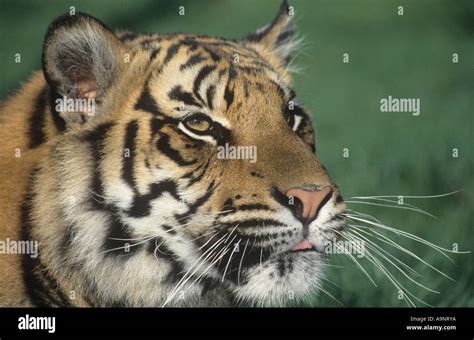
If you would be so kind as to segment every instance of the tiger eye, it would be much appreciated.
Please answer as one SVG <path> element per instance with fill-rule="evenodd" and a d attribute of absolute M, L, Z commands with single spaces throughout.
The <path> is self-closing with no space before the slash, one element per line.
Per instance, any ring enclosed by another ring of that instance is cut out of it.
<path fill-rule="evenodd" d="M 200 132 L 204 132 L 210 129 L 210 125 L 209 121 L 206 120 L 199 117 L 191 117 L 185 121 L 185 125 L 192 130 Z"/>

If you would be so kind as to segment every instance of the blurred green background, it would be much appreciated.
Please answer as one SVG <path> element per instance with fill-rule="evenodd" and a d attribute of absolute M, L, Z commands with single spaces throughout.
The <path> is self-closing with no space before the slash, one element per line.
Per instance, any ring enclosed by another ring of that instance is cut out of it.
<path fill-rule="evenodd" d="M 294 62 L 302 71 L 294 76 L 294 84 L 300 100 L 312 110 L 317 134 L 317 152 L 347 199 L 353 196 L 392 195 L 433 195 L 464 189 L 455 195 L 433 199 L 406 200 L 436 215 L 439 220 L 409 210 L 354 204 L 350 208 L 373 215 L 388 225 L 410 232 L 448 249 L 457 243 L 460 250 L 471 250 L 473 246 L 473 176 L 474 20 L 474 5 L 472 1 L 433 0 L 405 1 L 294 0 L 289 3 L 295 7 L 297 29 L 304 38 L 304 46 Z M 54 17 L 67 11 L 72 5 L 99 18 L 111 28 L 164 33 L 183 32 L 216 35 L 231 38 L 242 37 L 270 21 L 277 11 L 281 1 L 273 0 L 116 1 L 0 1 L 0 98 L 4 98 L 24 81 L 33 70 L 39 69 L 42 41 L 46 28 Z M 454 264 L 432 249 L 408 239 L 391 235 L 394 240 L 455 279 L 451 281 L 416 260 L 397 251 L 391 253 L 420 274 L 415 280 L 441 293 L 437 294 L 426 291 L 401 275 L 389 264 L 385 264 L 415 296 L 434 306 L 473 306 L 474 266 L 472 254 L 452 256 Z M 387 278 L 365 259 L 358 259 L 378 285 L 373 286 L 362 272 L 344 255 L 333 255 L 324 289 L 346 306 L 407 306 Z M 380 112 L 380 98 L 392 97 L 421 98 L 421 115 Z M 324 293 L 305 302 L 305 306 L 339 306 L 334 300 Z M 22 63 L 14 63 L 14 53 L 21 53 Z M 179 5 L 185 6 L 186 16 L 178 16 Z M 453 52 L 459 54 L 459 63 L 452 63 Z M 349 63 L 343 63 L 343 53 L 349 53 Z M 404 16 L 398 15 L 398 6 L 404 6 Z M 452 154 L 453 148 L 460 150 L 457 159 Z M 343 148 L 349 149 L 349 157 L 343 157 Z"/>

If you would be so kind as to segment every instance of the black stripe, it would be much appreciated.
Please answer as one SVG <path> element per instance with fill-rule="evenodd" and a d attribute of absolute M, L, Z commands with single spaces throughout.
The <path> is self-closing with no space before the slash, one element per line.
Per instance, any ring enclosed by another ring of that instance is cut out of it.
<path fill-rule="evenodd" d="M 45 119 L 46 95 L 47 89 L 45 86 L 40 92 L 36 98 L 34 102 L 33 109 L 29 122 L 28 136 L 29 140 L 29 148 L 35 148 L 42 144 L 46 140 L 46 136 L 44 131 L 45 123 Z"/>
<path fill-rule="evenodd" d="M 223 210 L 224 212 L 220 215 L 228 215 L 234 213 L 238 211 L 249 211 L 256 210 L 275 211 L 268 206 L 263 204 L 246 204 L 238 206 L 230 208 L 232 209 L 224 208 Z M 225 211 L 227 210 L 232 210 L 230 211 Z"/>
<path fill-rule="evenodd" d="M 289 230 L 285 232 L 284 231 L 280 232 L 266 232 L 264 229 L 262 234 L 262 230 L 254 230 L 254 232 L 249 233 L 247 232 L 245 236 L 247 237 L 251 237 L 253 241 L 257 244 L 261 243 L 262 241 L 265 242 L 280 239 L 285 236 L 286 233 L 290 233 L 293 234 L 293 231 Z M 295 230 L 297 229 L 296 227 Z"/>
<path fill-rule="evenodd" d="M 226 102 L 227 106 L 227 109 L 230 109 L 229 108 L 233 102 L 234 98 L 234 93 L 233 89 L 230 88 L 230 82 L 236 77 L 236 73 L 234 69 L 232 68 L 230 68 L 228 74 L 228 79 L 224 94 L 224 98 Z"/>
<path fill-rule="evenodd" d="M 134 170 L 135 151 L 136 145 L 136 139 L 139 126 L 137 121 L 133 120 L 127 124 L 125 136 L 123 156 L 122 176 L 125 181 L 131 188 L 135 189 Z M 125 157 L 125 152 L 127 149 L 129 153 L 129 157 Z"/>
<path fill-rule="evenodd" d="M 133 239 L 133 235 L 129 230 L 127 225 L 123 223 L 117 213 L 113 212 L 111 216 L 111 220 L 108 226 L 108 230 L 102 244 L 103 251 L 106 256 L 112 256 L 118 259 L 126 260 L 130 258 L 129 256 L 141 248 L 133 245 L 137 241 L 129 239 Z"/>
<path fill-rule="evenodd" d="M 292 37 L 294 32 L 290 29 L 279 34 L 275 43 L 275 46 L 279 46 L 283 44 L 288 42 Z"/>
<path fill-rule="evenodd" d="M 180 177 L 183 178 L 190 178 L 197 172 L 202 168 L 208 165 L 209 161 L 209 160 L 205 163 L 203 163 L 196 168 L 190 171 L 182 176 Z"/>
<path fill-rule="evenodd" d="M 264 68 L 263 67 L 259 67 L 243 66 L 237 65 L 237 68 L 241 71 L 246 73 L 250 75 L 261 74 L 265 72 Z"/>
<path fill-rule="evenodd" d="M 292 207 L 289 201 L 289 197 L 284 194 L 279 190 L 275 187 L 272 187 L 270 190 L 272 196 L 279 204 L 292 210 Z"/>
<path fill-rule="evenodd" d="M 163 125 L 163 121 L 156 118 L 152 118 L 150 121 L 150 125 L 151 135 L 154 136 L 157 134 Z"/>
<path fill-rule="evenodd" d="M 209 54 L 211 58 L 215 63 L 219 63 L 219 61 L 220 61 L 222 57 L 217 53 L 211 49 L 210 48 L 206 48 L 206 50 Z"/>
<path fill-rule="evenodd" d="M 281 85 L 274 81 L 272 81 L 272 85 L 273 83 L 274 85 L 277 89 L 278 94 L 280 98 L 282 98 L 284 101 L 286 97 L 286 93 L 285 91 L 281 86 Z"/>
<path fill-rule="evenodd" d="M 211 182 L 207 189 L 205 194 L 199 198 L 192 204 L 189 206 L 188 211 L 182 214 L 176 214 L 175 217 L 179 222 L 181 224 L 186 224 L 191 216 L 196 212 L 198 208 L 205 204 L 207 202 L 214 192 L 215 189 L 214 182 L 215 181 Z"/>
<path fill-rule="evenodd" d="M 191 165 L 196 163 L 197 161 L 196 159 L 190 160 L 191 161 L 186 160 L 180 155 L 179 151 L 171 147 L 170 143 L 170 137 L 167 135 L 163 135 L 158 139 L 157 144 L 157 149 L 160 151 L 170 159 L 177 163 L 178 165 L 183 166 Z"/>
<path fill-rule="evenodd" d="M 120 37 L 121 40 L 125 42 L 126 41 L 131 41 L 137 38 L 138 35 L 136 33 L 130 32 L 129 32 L 122 34 Z"/>
<path fill-rule="evenodd" d="M 177 200 L 179 200 L 176 183 L 170 180 L 166 180 L 161 182 L 152 184 L 149 189 L 149 193 L 144 195 L 135 195 L 131 208 L 128 210 L 127 214 L 131 217 L 142 217 L 150 215 L 151 204 L 150 206 L 151 201 L 159 197 L 164 193 L 167 192 Z"/>
<path fill-rule="evenodd" d="M 49 98 L 50 112 L 52 116 L 53 122 L 57 130 L 60 132 L 64 131 L 66 128 L 66 124 L 64 120 L 60 115 L 58 111 L 56 111 L 56 100 L 61 98 L 62 97 L 58 94 L 50 90 L 49 93 Z"/>
<path fill-rule="evenodd" d="M 151 63 L 161 51 L 161 48 L 157 48 L 155 49 L 154 49 L 150 55 L 149 59 Z"/>
<path fill-rule="evenodd" d="M 228 71 L 228 80 L 230 81 L 234 80 L 237 76 L 237 72 L 236 72 L 234 67 L 230 67 Z"/>
<path fill-rule="evenodd" d="M 221 226 L 226 227 L 234 227 L 238 224 L 238 228 L 246 228 L 253 227 L 262 228 L 263 226 L 267 227 L 268 226 L 286 226 L 286 225 L 277 220 L 273 219 L 268 218 L 264 219 L 251 219 L 243 221 L 234 222 L 230 222 L 224 223 L 220 222 Z"/>
<path fill-rule="evenodd" d="M 244 95 L 246 99 L 249 97 L 249 85 L 247 80 L 245 80 L 244 83 Z"/>
<path fill-rule="evenodd" d="M 279 276 L 282 277 L 284 276 L 285 272 L 285 262 L 283 258 L 280 258 L 278 261 L 278 268 Z"/>
<path fill-rule="evenodd" d="M 213 101 L 215 94 L 216 88 L 214 85 L 210 85 L 206 92 L 206 96 L 207 104 L 210 110 L 213 110 Z"/>
<path fill-rule="evenodd" d="M 187 60 L 189 61 L 187 61 L 181 65 L 180 66 L 180 71 L 182 71 L 187 68 L 195 65 L 207 59 L 200 54 L 196 54 L 198 55 L 194 55 Z"/>
<path fill-rule="evenodd" d="M 140 44 L 143 48 L 148 49 L 155 43 L 159 43 L 157 42 L 161 41 L 155 38 L 148 38 L 141 41 L 140 40 Z"/>
<path fill-rule="evenodd" d="M 233 102 L 234 98 L 234 92 L 231 90 L 230 89 L 228 85 L 227 85 L 225 89 L 224 98 L 226 102 L 227 106 L 227 110 L 228 110 L 230 106 Z"/>
<path fill-rule="evenodd" d="M 199 175 L 190 179 L 187 185 L 188 188 L 194 184 L 195 183 L 201 180 L 206 172 L 209 165 L 209 161 L 207 161 L 204 168 L 202 170 Z"/>
<path fill-rule="evenodd" d="M 344 221 L 344 219 L 345 219 L 343 215 L 335 215 L 331 217 L 327 222 L 328 223 L 338 221 Z"/>
<path fill-rule="evenodd" d="M 163 116 L 158 119 L 159 118 L 152 118 L 150 121 L 150 128 L 152 137 L 159 133 L 160 129 L 166 124 L 176 126 L 179 122 L 179 120 L 171 117 Z M 185 134 L 180 130 L 177 129 L 176 132 L 181 133 L 183 133 L 187 138 L 191 138 L 186 134 Z"/>
<path fill-rule="evenodd" d="M 206 169 L 203 169 L 200 173 L 200 174 L 195 177 L 191 178 L 187 185 L 188 188 L 194 184 L 195 183 L 201 180 L 206 172 Z"/>
<path fill-rule="evenodd" d="M 181 41 L 177 43 L 172 45 L 168 48 L 167 53 L 163 61 L 163 66 L 167 64 L 177 53 L 182 45 Z"/>
<path fill-rule="evenodd" d="M 194 105 L 192 106 L 202 107 L 202 105 L 197 102 L 194 98 L 192 94 L 193 93 L 187 92 L 182 90 L 181 86 L 178 85 L 173 88 L 168 94 L 168 95 L 171 100 L 175 100 L 181 102 L 182 102 L 188 105 Z"/>
<path fill-rule="evenodd" d="M 168 234 L 172 235 L 176 235 L 177 233 L 175 229 L 175 228 L 172 227 L 168 225 L 163 225 L 161 226 Z"/>
<path fill-rule="evenodd" d="M 57 281 L 50 273 L 48 269 L 41 262 L 40 257 L 41 251 L 38 251 L 38 257 L 33 258 L 28 254 L 23 254 L 21 262 L 23 278 L 27 294 L 34 306 L 41 307 L 50 307 L 54 306 L 61 307 L 68 307 L 72 306 L 69 300 Z M 30 179 L 27 188 L 27 193 L 21 207 L 21 241 L 33 241 L 31 233 L 32 226 L 31 217 L 31 212 L 33 201 L 35 197 L 33 193 L 33 181 L 39 169 L 34 169 L 30 175 Z"/>
<path fill-rule="evenodd" d="M 100 170 L 100 164 L 102 160 L 102 151 L 103 145 L 108 133 L 112 127 L 112 123 L 103 123 L 95 128 L 94 130 L 89 132 L 82 137 L 84 141 L 90 142 L 90 150 L 92 154 L 93 158 L 93 176 L 91 186 L 91 191 L 93 196 L 91 197 L 90 202 L 93 208 L 98 210 L 102 210 L 105 206 L 105 202 L 103 202 L 103 196 L 102 176 Z"/>
<path fill-rule="evenodd" d="M 35 274 L 37 262 L 26 254 L 22 256 L 22 270 L 24 285 L 25 283 L 26 292 L 31 301 L 34 306 L 43 307 L 49 307 L 50 305 L 47 292 L 43 284 L 38 279 Z M 32 186 L 33 179 L 37 171 L 38 170 L 33 170 L 30 182 L 27 189 L 27 194 L 23 202 L 21 209 L 21 235 L 22 240 L 31 240 L 31 223 L 30 210 L 33 199 Z"/>
<path fill-rule="evenodd" d="M 157 115 L 161 115 L 160 110 L 155 100 L 151 95 L 149 91 L 148 84 L 149 82 L 147 81 L 140 96 L 140 97 L 134 107 L 136 110 L 140 110 L 151 113 Z"/>
<path fill-rule="evenodd" d="M 91 144 L 91 150 L 94 160 L 94 171 L 91 186 L 91 191 L 93 196 L 90 201 L 94 209 L 105 211 L 110 214 L 110 221 L 107 234 L 103 242 L 103 247 L 104 251 L 110 250 L 115 248 L 124 247 L 128 243 L 131 247 L 108 252 L 105 254 L 123 259 L 128 259 L 128 256 L 117 256 L 120 255 L 128 255 L 139 248 L 132 247 L 133 241 L 115 240 L 112 238 L 128 239 L 133 238 L 127 227 L 121 220 L 116 210 L 108 205 L 103 199 L 103 190 L 102 175 L 100 171 L 100 164 L 103 158 L 103 149 L 105 140 L 112 126 L 112 123 L 104 123 L 83 137 L 83 139 Z M 130 158 L 125 158 L 122 170 L 122 175 L 125 181 L 133 187 L 134 180 L 133 177 L 133 165 L 135 150 L 135 140 L 138 129 L 138 124 L 135 120 L 127 124 L 124 146 L 130 150 Z M 125 251 L 130 249 L 130 253 Z"/>
<path fill-rule="evenodd" d="M 193 90 L 194 95 L 202 102 L 203 102 L 203 100 L 199 93 L 199 89 L 202 82 L 210 73 L 216 69 L 216 65 L 207 65 L 202 68 L 201 69 L 197 75 L 194 81 Z"/>

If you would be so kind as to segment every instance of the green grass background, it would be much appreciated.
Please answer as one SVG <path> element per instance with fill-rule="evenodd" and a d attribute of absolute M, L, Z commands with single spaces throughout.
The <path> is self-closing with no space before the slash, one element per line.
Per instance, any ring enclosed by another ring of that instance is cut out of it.
<path fill-rule="evenodd" d="M 295 76 L 295 87 L 301 101 L 312 110 L 316 129 L 318 154 L 340 187 L 345 197 L 375 195 L 434 195 L 464 188 L 462 193 L 443 198 L 409 201 L 438 216 L 438 220 L 406 210 L 354 205 L 350 207 L 373 215 L 389 225 L 415 234 L 443 247 L 451 248 L 455 242 L 461 250 L 471 250 L 473 246 L 473 174 L 474 6 L 472 1 L 433 0 L 406 1 L 292 0 L 296 10 L 296 26 L 306 42 L 295 62 L 303 70 Z M 0 1 L 0 98 L 4 98 L 24 81 L 33 70 L 40 68 L 40 56 L 43 36 L 50 21 L 74 5 L 78 11 L 85 11 L 99 18 L 112 28 L 166 33 L 173 32 L 187 32 L 236 38 L 244 36 L 272 19 L 280 4 L 279 0 L 123 1 Z M 395 236 L 394 240 L 456 279 L 451 282 L 418 261 L 399 253 L 393 252 L 421 275 L 415 280 L 441 293 L 430 293 L 401 276 L 396 275 L 416 296 L 434 306 L 473 306 L 474 267 L 473 255 L 453 255 L 454 264 L 435 251 L 416 242 Z M 385 277 L 364 259 L 360 261 L 377 283 L 377 288 L 343 255 L 333 255 L 329 271 L 325 289 L 346 306 L 406 306 L 406 302 L 398 298 L 397 291 Z M 421 98 L 421 115 L 416 117 L 406 113 L 382 113 L 379 109 L 379 100 L 390 95 L 394 97 Z M 324 293 L 303 302 L 307 306 L 339 306 L 336 302 Z M 187 15 L 178 17 L 178 5 L 185 5 Z M 14 64 L 14 55 L 18 51 L 22 56 L 21 64 Z M 350 63 L 342 63 L 342 53 L 349 53 Z M 459 63 L 452 63 L 452 53 L 459 53 Z M 452 158 L 452 148 L 459 149 L 459 158 Z M 397 15 L 397 8 L 404 5 L 404 16 Z M 349 148 L 349 158 L 343 157 L 343 148 Z"/>

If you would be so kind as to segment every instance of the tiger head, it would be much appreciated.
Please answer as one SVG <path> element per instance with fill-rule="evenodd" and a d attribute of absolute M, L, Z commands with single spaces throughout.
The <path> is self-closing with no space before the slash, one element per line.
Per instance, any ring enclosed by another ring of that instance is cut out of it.
<path fill-rule="evenodd" d="M 291 88 L 288 64 L 296 41 L 291 21 L 291 8 L 284 2 L 276 18 L 269 24 L 240 40 L 183 34 L 164 35 L 123 32 L 115 34 L 99 21 L 85 14 L 60 17 L 51 25 L 45 39 L 43 54 L 43 69 L 51 94 L 51 105 L 72 99 L 75 103 L 92 99 L 94 108 L 67 110 L 67 105 L 55 109 L 65 122 L 65 132 L 56 138 L 37 176 L 34 219 L 44 226 L 39 238 L 54 271 L 74 282 L 85 295 L 93 296 L 106 304 L 121 303 L 128 305 L 199 305 L 209 293 L 213 300 L 225 299 L 211 293 L 218 290 L 231 303 L 258 305 L 284 305 L 288 300 L 302 298 L 318 289 L 326 258 L 325 245 L 335 239 L 344 222 L 342 215 L 345 208 L 340 192 L 315 154 L 315 135 L 308 113 Z"/>

